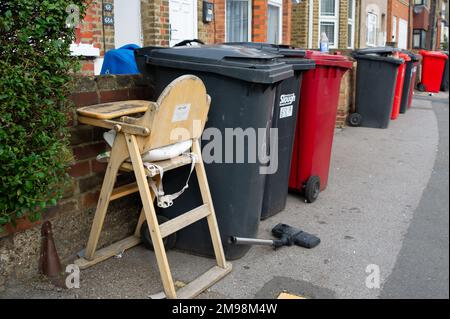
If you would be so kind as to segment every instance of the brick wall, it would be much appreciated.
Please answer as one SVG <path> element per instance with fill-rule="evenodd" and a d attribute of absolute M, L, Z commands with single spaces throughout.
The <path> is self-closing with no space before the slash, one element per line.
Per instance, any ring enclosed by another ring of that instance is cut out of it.
<path fill-rule="evenodd" d="M 268 20 L 268 0 L 253 0 L 252 5 L 252 42 L 267 42 Z M 292 20 L 292 9 L 293 5 L 291 0 L 283 0 L 282 5 L 283 5 L 282 12 L 282 43 L 287 44 L 291 44 Z"/>
<path fill-rule="evenodd" d="M 204 23 L 202 15 L 203 13 L 203 1 L 198 0 L 198 38 L 202 41 L 208 44 L 211 44 L 225 41 L 225 0 L 208 0 L 214 4 L 214 20 L 209 23 Z"/>
<path fill-rule="evenodd" d="M 283 35 L 282 33 L 283 41 L 281 41 L 285 44 L 290 44 L 291 42 L 291 37 L 292 27 L 291 23 L 292 15 L 292 0 L 283 0 L 283 26 L 282 24 Z"/>
<path fill-rule="evenodd" d="M 144 38 L 143 41 L 144 46 L 156 45 L 159 46 L 169 46 L 169 0 L 141 0 L 141 10 L 142 30 Z"/>
<path fill-rule="evenodd" d="M 104 27 L 102 20 L 103 10 L 101 1 L 97 0 L 93 0 L 88 7 L 84 18 L 76 30 L 76 36 L 75 43 L 91 44 L 95 47 L 100 49 L 100 56 L 103 58 L 105 51 L 114 48 L 114 25 L 105 25 Z M 82 66 L 81 70 L 81 74 L 86 75 L 94 75 L 94 59 L 90 58 L 81 58 L 81 62 Z M 114 12 L 105 12 L 105 15 L 112 15 Z"/>
<path fill-rule="evenodd" d="M 71 178 L 71 185 L 65 192 L 64 198 L 55 207 L 49 208 L 42 219 L 52 221 L 55 243 L 60 257 L 63 262 L 69 262 L 73 260 L 77 252 L 84 248 L 88 237 L 106 165 L 98 162 L 94 159 L 98 153 L 105 150 L 106 146 L 102 137 L 103 129 L 77 123 L 74 109 L 70 116 L 71 145 L 74 156 L 74 162 L 69 171 Z M 9 232 L 0 233 L 0 291 L 8 285 L 12 285 L 19 281 L 36 275 L 40 250 L 40 222 L 33 224 L 24 220 L 20 220 L 18 230 L 8 226 Z M 97 77 L 81 76 L 77 78 L 76 86 L 71 97 L 77 107 L 95 103 L 131 99 L 152 99 L 153 92 L 139 76 L 101 76 Z M 131 234 L 134 230 L 141 204 L 137 194 L 117 200 L 111 203 L 104 225 L 104 231 L 100 239 L 99 247 L 114 242 Z M 117 181 L 118 185 L 126 183 L 135 178 L 129 174 L 120 174 Z"/>
<path fill-rule="evenodd" d="M 170 35 L 169 32 L 169 0 L 141 0 L 141 11 L 142 27 L 144 38 L 144 46 L 154 45 L 161 46 L 169 46 Z M 214 20 L 209 23 L 203 23 L 202 16 L 203 1 L 199 0 L 197 1 L 198 31 L 198 38 L 206 43 L 212 43 L 223 42 L 225 39 L 225 0 L 210 0 L 208 1 L 214 3 Z"/>
<path fill-rule="evenodd" d="M 309 38 L 309 12 L 310 0 L 305 0 L 300 3 L 292 5 L 292 26 L 291 41 L 293 45 L 305 48 L 308 48 Z M 348 0 L 339 0 L 338 43 L 338 47 L 346 49 L 348 45 L 348 36 L 349 38 L 348 29 Z M 319 38 L 319 0 L 314 0 L 313 7 L 313 19 L 312 42 L 312 49 L 318 48 Z M 355 35 L 353 45 L 357 48 L 359 33 L 359 21 L 360 1 L 355 1 L 355 16 L 354 23 Z"/>
<path fill-rule="evenodd" d="M 348 36 L 349 38 L 348 31 L 348 4 L 349 6 L 348 0 L 340 0 L 339 3 L 339 18 L 338 47 L 341 48 L 347 48 L 348 46 Z"/>
<path fill-rule="evenodd" d="M 318 42 L 319 44 L 319 0 L 315 0 L 313 6 L 313 25 L 312 48 L 317 48 L 319 47 Z"/>
<path fill-rule="evenodd" d="M 354 110 L 354 99 L 355 89 L 356 67 L 356 63 L 354 63 L 353 69 L 346 72 L 341 81 L 340 91 L 339 96 L 338 108 L 336 120 L 336 127 L 341 128 L 345 127 L 347 123 L 346 124 L 348 114 Z"/>
<path fill-rule="evenodd" d="M 267 38 L 267 27 L 268 29 L 267 22 L 268 17 L 267 6 L 267 0 L 253 0 L 252 15 L 252 42 L 266 42 Z"/>
<path fill-rule="evenodd" d="M 386 25 L 387 39 L 388 43 L 392 41 L 397 43 L 398 42 L 399 28 L 399 19 L 402 19 L 408 21 L 409 17 L 410 9 L 408 1 L 404 0 L 388 0 L 387 13 L 387 21 Z M 394 15 L 396 17 L 397 21 L 395 36 L 395 40 L 392 38 L 393 34 L 393 19 Z M 408 42 L 411 38 L 411 34 L 408 34 Z M 408 25 L 408 33 L 412 30 Z M 408 48 L 410 48 L 412 44 L 408 43 Z"/>
<path fill-rule="evenodd" d="M 309 0 L 305 0 L 298 4 L 292 5 L 292 12 L 291 21 L 292 25 L 291 30 L 291 44 L 296 47 L 307 48 L 308 46 L 308 40 L 309 32 L 308 34 L 309 24 L 309 19 L 308 21 L 309 13 Z"/>

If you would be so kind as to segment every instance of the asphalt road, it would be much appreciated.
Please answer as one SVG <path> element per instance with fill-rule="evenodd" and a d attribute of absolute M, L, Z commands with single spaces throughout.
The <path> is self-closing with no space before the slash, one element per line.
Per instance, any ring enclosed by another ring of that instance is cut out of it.
<path fill-rule="evenodd" d="M 439 143 L 436 159 L 430 179 L 419 204 L 415 211 L 407 233 L 405 237 L 393 271 L 387 280 L 379 297 L 384 298 L 449 298 L 449 111 L 448 98 L 415 97 L 419 100 L 432 101 L 432 107 L 438 121 L 439 135 Z"/>

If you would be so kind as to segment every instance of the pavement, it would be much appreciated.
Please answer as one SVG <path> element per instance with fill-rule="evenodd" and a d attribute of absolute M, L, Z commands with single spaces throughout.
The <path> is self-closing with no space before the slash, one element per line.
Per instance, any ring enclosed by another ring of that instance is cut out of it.
<path fill-rule="evenodd" d="M 416 94 L 411 109 L 397 120 L 391 122 L 389 129 L 346 128 L 337 132 L 335 136 L 329 184 L 314 204 L 307 204 L 298 195 L 288 195 L 286 210 L 260 223 L 260 238 L 271 238 L 270 229 L 280 221 L 320 236 L 321 244 L 315 248 L 285 247 L 275 251 L 263 246 L 255 246 L 241 259 L 233 261 L 233 272 L 202 294 L 198 298 L 275 298 L 283 291 L 309 298 L 449 298 L 449 182 L 448 93 L 440 93 L 430 97 L 425 94 Z M 121 258 L 113 258 L 81 272 L 79 289 L 57 289 L 39 277 L 5 290 L 0 298 L 146 298 L 162 290 L 154 254 L 139 246 L 124 253 Z M 179 285 L 190 281 L 213 265 L 213 260 L 170 250 L 168 254 L 174 277 Z"/>

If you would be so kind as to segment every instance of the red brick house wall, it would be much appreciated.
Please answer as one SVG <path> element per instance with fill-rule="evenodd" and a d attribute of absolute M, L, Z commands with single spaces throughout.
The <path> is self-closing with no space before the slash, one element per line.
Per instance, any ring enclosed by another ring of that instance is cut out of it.
<path fill-rule="evenodd" d="M 267 42 L 267 32 L 268 24 L 267 26 L 268 14 L 268 0 L 253 0 L 252 15 L 252 42 Z M 283 5 L 282 12 L 283 16 L 282 21 L 282 44 L 290 44 L 291 40 L 291 24 L 292 4 L 292 0 L 283 0 Z"/>
<path fill-rule="evenodd" d="M 283 44 L 290 44 L 291 38 L 291 29 L 292 4 L 292 0 L 283 0 L 283 24 L 282 28 L 283 32 L 282 38 L 283 36 Z"/>
<path fill-rule="evenodd" d="M 395 16 L 397 19 L 397 24 L 395 38 L 395 42 L 399 41 L 398 40 L 399 30 L 399 19 L 402 19 L 408 21 L 408 48 L 411 48 L 412 44 L 412 31 L 410 19 L 412 20 L 412 15 L 410 15 L 410 6 L 408 0 L 388 0 L 387 15 L 387 42 L 392 42 L 393 24 L 393 17 Z"/>
<path fill-rule="evenodd" d="M 103 10 L 101 1 L 92 1 L 87 9 L 84 19 L 76 28 L 76 36 L 75 43 L 91 44 L 100 50 L 100 57 L 104 57 L 104 52 L 110 49 L 114 48 L 114 25 L 103 25 L 102 18 L 103 14 Z M 94 58 L 82 58 L 81 61 L 82 66 L 81 73 L 85 75 L 94 75 Z M 105 13 L 105 15 L 111 15 L 114 13 L 112 12 Z"/>
<path fill-rule="evenodd" d="M 252 15 L 252 42 L 265 42 L 267 39 L 267 21 L 268 17 L 267 6 L 267 0 L 253 0 Z"/>

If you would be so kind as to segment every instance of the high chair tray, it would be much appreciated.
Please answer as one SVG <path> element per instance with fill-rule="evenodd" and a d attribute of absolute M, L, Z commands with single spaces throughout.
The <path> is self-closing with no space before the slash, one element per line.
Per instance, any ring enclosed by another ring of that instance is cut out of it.
<path fill-rule="evenodd" d="M 147 111 L 148 108 L 151 103 L 150 101 L 142 100 L 128 100 L 124 101 L 114 102 L 91 105 L 80 108 L 77 110 L 78 114 L 87 117 L 99 119 L 111 119 L 132 114 L 139 113 Z"/>

